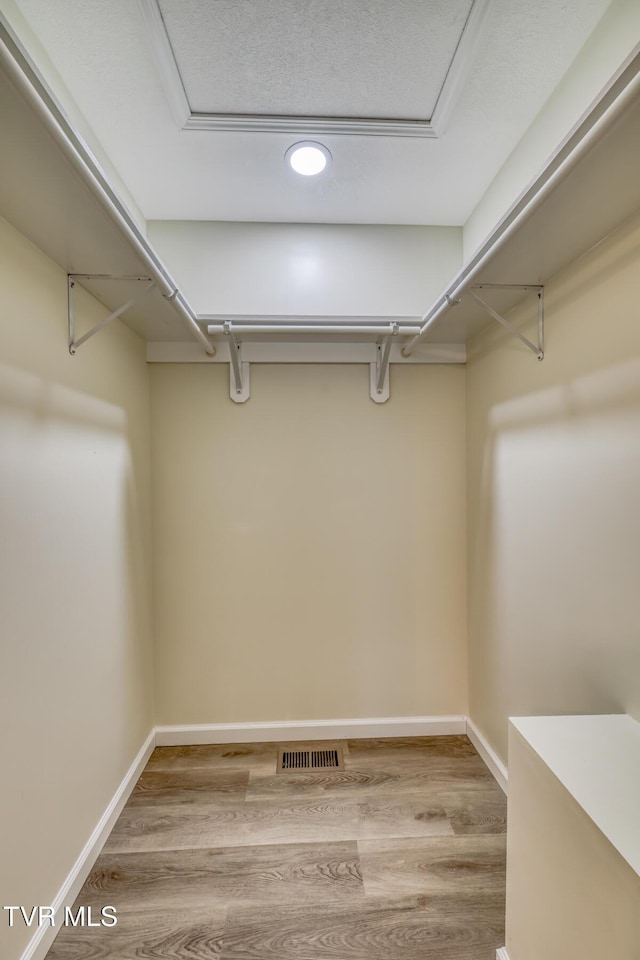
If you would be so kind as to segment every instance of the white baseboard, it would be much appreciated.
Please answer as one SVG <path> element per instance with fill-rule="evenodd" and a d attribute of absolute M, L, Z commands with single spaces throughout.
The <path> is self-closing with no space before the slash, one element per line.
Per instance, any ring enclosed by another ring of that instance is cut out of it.
<path fill-rule="evenodd" d="M 433 716 L 429 717 L 407 717 L 298 721 L 284 721 L 253 723 L 183 725 L 156 727 L 156 746 L 227 743 L 310 740 L 381 737 L 429 736 L 465 734 L 466 730 L 466 718 L 462 716 Z"/>
<path fill-rule="evenodd" d="M 130 767 L 51 905 L 58 917 L 66 906 L 71 906 L 77 897 L 101 850 L 149 758 L 155 746 L 155 730 L 152 730 Z M 21 960 L 44 960 L 60 927 L 51 927 L 48 923 L 37 930 L 21 956 Z"/>
<path fill-rule="evenodd" d="M 508 792 L 508 773 L 507 769 L 489 743 L 471 720 L 467 717 L 467 735 L 500 786 L 506 795 Z M 499 960 L 504 960 L 504 958 L 499 958 Z"/>
<path fill-rule="evenodd" d="M 505 947 L 501 947 L 496 952 L 496 960 L 510 960 L 508 955 Z"/>

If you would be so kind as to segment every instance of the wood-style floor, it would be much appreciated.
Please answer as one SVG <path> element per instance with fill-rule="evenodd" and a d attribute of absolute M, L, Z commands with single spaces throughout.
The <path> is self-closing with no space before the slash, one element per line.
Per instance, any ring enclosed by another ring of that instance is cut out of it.
<path fill-rule="evenodd" d="M 495 950 L 504 944 L 505 838 L 506 804 L 504 795 L 466 737 L 447 737 L 343 741 L 345 771 L 276 774 L 276 744 L 246 744 L 156 748 L 76 903 L 92 907 L 94 919 L 106 904 L 117 908 L 116 927 L 62 927 L 46 960 L 357 960 L 495 960 Z"/>

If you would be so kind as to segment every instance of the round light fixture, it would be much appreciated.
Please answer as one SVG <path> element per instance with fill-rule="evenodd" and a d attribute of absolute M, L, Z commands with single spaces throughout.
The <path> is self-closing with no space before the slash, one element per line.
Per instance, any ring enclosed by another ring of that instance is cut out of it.
<path fill-rule="evenodd" d="M 286 152 L 285 158 L 295 172 L 303 176 L 314 176 L 319 174 L 325 169 L 332 159 L 330 151 L 322 144 L 311 141 L 304 141 L 293 144 Z"/>

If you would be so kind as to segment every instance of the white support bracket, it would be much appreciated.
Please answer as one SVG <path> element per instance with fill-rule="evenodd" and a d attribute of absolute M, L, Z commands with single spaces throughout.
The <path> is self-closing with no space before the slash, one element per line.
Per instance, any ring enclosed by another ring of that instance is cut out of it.
<path fill-rule="evenodd" d="M 478 283 L 468 290 L 468 295 L 513 336 L 519 340 L 536 355 L 539 361 L 544 360 L 544 286 L 532 284 L 527 285 L 521 284 L 486 284 Z M 514 325 L 500 314 L 483 299 L 473 291 L 479 289 L 520 289 L 524 291 L 535 291 L 538 301 L 538 343 L 535 344 L 521 333 Z"/>
<path fill-rule="evenodd" d="M 377 403 L 383 403 L 389 399 L 390 393 L 389 363 L 393 338 L 398 336 L 400 328 L 398 322 L 392 322 L 389 334 L 376 344 L 376 362 L 370 364 L 370 395 L 372 400 Z"/>
<path fill-rule="evenodd" d="M 156 286 L 155 282 L 150 277 L 130 276 L 115 276 L 84 274 L 67 274 L 68 309 L 68 344 L 69 352 L 72 356 L 76 354 L 78 348 L 106 326 L 123 314 Z M 130 299 L 102 320 L 81 337 L 75 340 L 75 317 L 73 292 L 78 279 L 91 279 L 126 281 L 146 282 L 147 286 L 143 291 Z"/>
<path fill-rule="evenodd" d="M 355 348 L 359 353 L 358 363 L 363 350 L 367 352 L 366 361 L 370 366 L 370 397 L 376 403 L 385 403 L 390 396 L 389 375 L 390 362 L 402 362 L 404 358 L 398 356 L 399 350 L 394 350 L 394 340 L 404 336 L 414 336 L 420 329 L 414 318 L 399 318 L 392 320 L 381 317 L 344 317 L 340 318 L 296 317 L 273 317 L 269 319 L 244 316 L 233 319 L 215 316 L 200 316 L 199 320 L 211 320 L 206 331 L 213 336 L 224 335 L 228 340 L 230 365 L 230 395 L 233 402 L 243 403 L 250 397 L 249 374 L 249 363 L 242 360 L 241 345 L 243 341 L 249 353 L 256 347 L 255 340 L 261 341 L 257 346 L 265 348 L 264 337 L 270 334 L 287 335 L 297 340 L 310 338 L 311 346 L 321 358 L 318 362 L 345 362 L 342 358 L 348 348 Z M 294 348 L 303 359 L 298 362 L 316 362 L 308 359 L 309 349 L 295 342 L 281 342 L 277 345 L 283 350 L 287 347 Z M 359 343 L 361 337 L 377 337 L 377 342 Z M 331 344 L 322 340 L 330 336 L 335 339 Z M 336 344 L 340 341 L 344 341 L 338 351 Z M 284 359 L 272 362 L 292 362 Z M 267 362 L 260 359 L 254 362 Z"/>
<path fill-rule="evenodd" d="M 237 403 L 245 403 L 250 397 L 250 363 L 242 361 L 241 343 L 236 339 L 230 322 L 226 321 L 222 324 L 224 333 L 229 339 L 230 369 L 230 398 Z"/>

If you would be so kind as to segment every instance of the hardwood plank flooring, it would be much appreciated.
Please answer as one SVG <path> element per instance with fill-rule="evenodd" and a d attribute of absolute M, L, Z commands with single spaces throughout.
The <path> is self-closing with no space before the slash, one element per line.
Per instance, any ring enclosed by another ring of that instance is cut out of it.
<path fill-rule="evenodd" d="M 137 854 L 102 854 L 84 885 L 83 903 L 92 905 L 94 914 L 106 903 L 111 904 L 121 897 L 126 901 L 127 908 L 152 908 L 181 906 L 190 908 L 215 904 L 223 907 L 236 900 L 267 902 L 293 898 L 300 902 L 364 897 L 357 843 L 351 841 L 339 843 L 292 844 L 190 849 Z"/>
<path fill-rule="evenodd" d="M 217 768 L 229 771 L 240 768 L 242 770 L 254 769 L 265 764 L 271 772 L 275 772 L 277 747 L 275 743 L 240 743 L 238 744 L 214 744 L 159 747 L 155 749 L 147 765 L 146 770 L 193 769 L 197 767 Z"/>
<path fill-rule="evenodd" d="M 484 835 L 467 836 L 361 841 L 357 844 L 366 896 L 388 897 L 400 894 L 460 895 L 471 894 L 481 885 L 484 895 L 500 895 L 504 882 L 504 868 L 506 845 L 504 836 Z"/>
<path fill-rule="evenodd" d="M 345 771 L 275 774 L 277 744 L 243 744 L 158 748 L 153 754 L 75 904 L 92 907 L 94 919 L 106 904 L 117 908 L 118 924 L 114 927 L 62 927 L 46 960 L 345 960 L 494 960 L 496 948 L 504 944 L 505 797 L 466 737 L 343 740 Z"/>
<path fill-rule="evenodd" d="M 480 759 L 470 740 L 465 736 L 381 738 L 373 738 L 350 740 L 346 741 L 350 758 L 359 765 L 368 758 L 377 766 L 386 760 L 400 761 L 405 757 L 412 761 L 418 756 L 423 759 L 430 757 L 469 757 Z"/>
<path fill-rule="evenodd" d="M 370 798 L 359 804 L 359 820 L 356 830 L 357 840 L 409 837 L 445 836 L 453 834 L 453 829 L 444 809 L 440 804 L 437 797 L 421 795 L 417 796 L 409 792 L 404 798 L 401 791 L 391 791 L 384 796 L 378 795 Z"/>
<path fill-rule="evenodd" d="M 506 834 L 506 805 L 504 796 L 493 789 L 468 791 L 463 798 L 458 794 L 442 795 L 442 806 L 455 834 Z"/>
<path fill-rule="evenodd" d="M 449 789 L 464 790 L 472 789 L 479 783 L 488 782 L 493 778 L 482 762 L 471 758 L 462 758 L 458 760 L 444 759 L 441 765 L 434 763 L 427 765 L 416 761 L 412 764 L 406 760 L 397 764 L 388 763 L 377 768 L 368 763 L 366 768 L 354 768 L 351 762 L 345 771 L 268 775 L 251 773 L 246 798 L 249 802 L 257 800 L 323 797 L 341 797 L 347 795 L 388 795 L 390 791 L 415 789 L 432 793 L 438 789 L 446 789 L 445 784 L 449 785 Z"/>
<path fill-rule="evenodd" d="M 406 802 L 389 796 L 360 803 L 350 800 L 267 801 L 236 804 L 200 802 L 179 807 L 158 805 L 133 806 L 124 810 L 104 848 L 104 852 L 137 852 L 204 847 L 317 842 L 414 836 L 453 835 L 454 828 L 443 806 L 420 796 L 407 797 Z"/>
<path fill-rule="evenodd" d="M 191 911 L 183 908 L 125 911 L 119 912 L 120 920 L 114 928 L 90 927 L 62 928 L 47 955 L 46 960 L 143 960 L 220 960 L 227 913 L 226 907 L 215 906 Z"/>
<path fill-rule="evenodd" d="M 462 897 L 372 898 L 348 905 L 337 903 L 306 910 L 297 904 L 259 913 L 239 905 L 230 906 L 222 944 L 222 960 L 366 960 L 485 960 L 495 960 L 496 945 L 503 942 L 503 899 L 480 896 L 470 898 Z"/>
<path fill-rule="evenodd" d="M 224 802 L 217 804 L 206 801 L 179 806 L 154 805 L 126 807 L 105 846 L 105 852 L 134 852 L 201 847 L 320 842 L 356 839 L 358 818 L 358 805 L 347 800 L 320 800 L 295 802 L 239 803 L 232 804 Z"/>
<path fill-rule="evenodd" d="M 237 770 L 229 771 L 199 767 L 191 769 L 173 770 L 145 770 L 136 785 L 128 802 L 129 806 L 146 805 L 155 801 L 165 804 L 196 802 L 200 796 L 210 800 L 216 798 L 241 800 L 245 798 L 249 779 L 249 770 Z"/>

